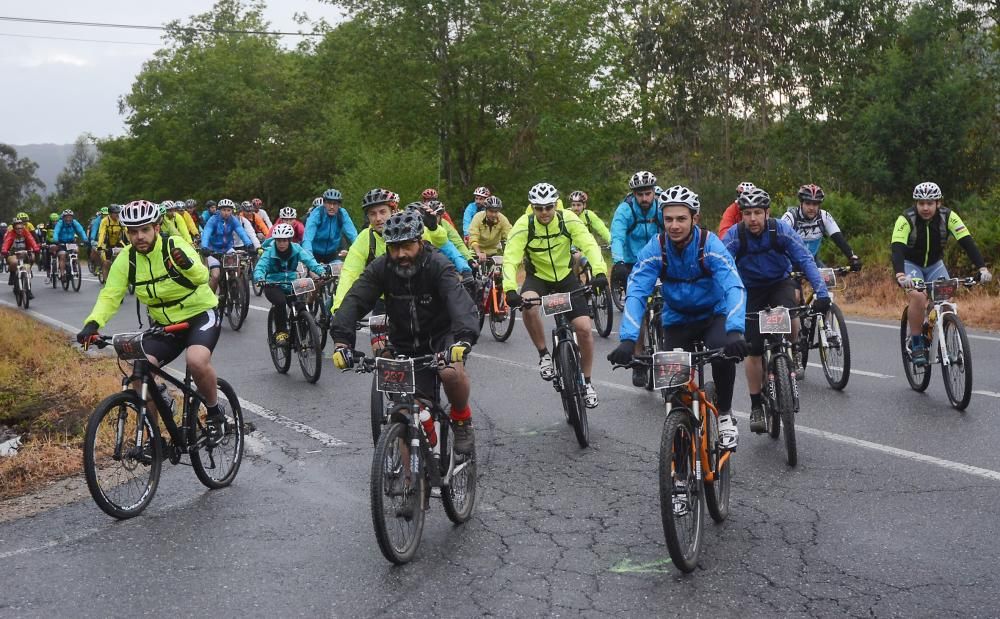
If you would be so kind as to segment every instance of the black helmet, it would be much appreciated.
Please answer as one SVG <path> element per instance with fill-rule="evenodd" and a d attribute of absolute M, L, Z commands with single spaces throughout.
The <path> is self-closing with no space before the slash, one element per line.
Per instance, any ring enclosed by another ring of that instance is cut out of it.
<path fill-rule="evenodd" d="M 741 194 L 738 199 L 738 203 L 740 210 L 754 209 L 756 208 L 767 209 L 770 207 L 771 201 L 769 194 L 758 186 Z"/>
<path fill-rule="evenodd" d="M 422 214 L 418 209 L 409 208 L 393 214 L 386 222 L 383 231 L 383 237 L 386 244 L 399 243 L 415 240 L 419 240 L 422 236 L 424 228 Z"/>
<path fill-rule="evenodd" d="M 366 209 L 372 206 L 389 203 L 392 199 L 393 195 L 392 192 L 382 188 L 373 188 L 364 195 L 362 199 L 362 208 Z"/>

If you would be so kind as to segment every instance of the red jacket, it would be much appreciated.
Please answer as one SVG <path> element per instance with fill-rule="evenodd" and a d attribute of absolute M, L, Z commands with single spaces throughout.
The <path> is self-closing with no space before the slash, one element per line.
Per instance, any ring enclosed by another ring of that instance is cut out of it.
<path fill-rule="evenodd" d="M 301 244 L 303 239 L 305 228 L 303 223 L 296 219 L 289 222 L 286 220 L 280 220 L 274 224 L 280 223 L 291 223 L 294 230 L 294 235 L 292 239 L 293 242 Z M 273 226 L 268 233 L 266 238 L 271 238 L 274 229 Z"/>
<path fill-rule="evenodd" d="M 728 229 L 743 220 L 738 203 L 734 201 L 726 209 L 721 219 L 718 231 L 718 235 L 720 239 L 724 238 Z"/>
<path fill-rule="evenodd" d="M 16 238 L 16 232 L 14 228 L 10 227 L 3 238 L 2 247 L 0 247 L 0 253 L 8 254 Z M 28 231 L 26 227 L 23 227 L 20 235 L 25 241 L 26 246 L 31 251 L 39 253 L 40 249 L 32 234 Z"/>

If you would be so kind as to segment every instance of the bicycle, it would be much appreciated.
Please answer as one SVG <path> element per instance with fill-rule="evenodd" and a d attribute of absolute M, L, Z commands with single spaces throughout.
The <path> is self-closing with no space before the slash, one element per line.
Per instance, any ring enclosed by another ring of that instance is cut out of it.
<path fill-rule="evenodd" d="M 60 271 L 58 265 L 58 252 L 54 253 L 50 252 L 50 266 L 48 276 L 53 289 L 57 289 L 57 285 L 61 283 L 63 290 L 68 290 L 72 282 L 74 291 L 79 292 L 82 281 L 82 273 L 79 266 L 78 259 L 78 245 L 74 243 L 67 243 L 63 245 L 65 253 L 64 262 L 64 269 Z"/>
<path fill-rule="evenodd" d="M 436 369 L 446 363 L 444 352 L 411 358 L 403 356 L 370 358 L 356 352 L 361 358 L 355 372 L 375 372 L 375 385 L 385 397 L 382 422 L 387 426 L 378 439 L 372 463 L 370 494 L 373 525 L 380 550 L 387 559 L 397 565 L 411 561 L 420 544 L 426 512 L 429 508 L 432 487 L 439 488 L 444 509 L 449 519 L 457 525 L 470 519 L 475 506 L 477 479 L 475 455 L 456 454 L 450 440 L 451 420 L 440 404 L 440 382 Z M 416 393 L 416 371 L 428 369 L 433 372 L 433 389 L 431 394 Z"/>
<path fill-rule="evenodd" d="M 496 341 L 503 342 L 509 338 L 513 331 L 515 320 L 516 310 L 508 305 L 503 291 L 502 276 L 503 255 L 498 254 L 491 257 L 488 263 L 484 262 L 481 266 L 480 272 L 482 281 L 481 292 L 479 296 L 480 330 L 484 321 L 488 319 L 491 333 Z"/>
<path fill-rule="evenodd" d="M 824 375 L 830 387 L 836 390 L 843 390 L 849 381 L 851 366 L 850 344 L 846 322 L 842 311 L 837 304 L 833 302 L 833 293 L 844 289 L 845 285 L 838 283 L 837 275 L 851 272 L 851 267 L 819 268 L 830 295 L 831 303 L 829 313 L 830 321 L 825 315 L 812 311 L 798 313 L 800 324 L 799 336 L 795 346 L 796 353 L 800 356 L 800 370 L 797 374 L 798 379 L 804 378 L 810 349 L 818 349 Z M 816 292 L 810 291 L 803 304 L 810 307 Z M 802 278 L 806 274 L 794 271 L 790 276 L 796 279 Z"/>
<path fill-rule="evenodd" d="M 649 298 L 643 319 L 644 323 L 643 355 L 651 357 L 656 352 L 660 350 L 663 339 L 661 315 L 664 305 L 664 299 L 658 286 Z M 653 369 L 651 365 L 648 370 L 644 388 L 648 391 L 654 391 L 653 378 Z"/>
<path fill-rule="evenodd" d="M 552 384 L 561 397 L 565 416 L 573 431 L 581 449 L 589 446 L 589 428 L 585 403 L 586 387 L 582 368 L 581 355 L 572 323 L 566 318 L 565 313 L 572 310 L 572 297 L 590 292 L 591 286 L 584 286 L 570 292 L 556 293 L 522 301 L 524 307 L 540 305 L 545 316 L 554 316 L 555 326 L 552 331 L 554 376 L 552 380 Z"/>
<path fill-rule="evenodd" d="M 186 453 L 199 481 L 211 490 L 229 486 L 238 472 L 243 454 L 245 433 L 253 430 L 252 424 L 244 424 L 240 402 L 232 386 L 223 379 L 218 378 L 219 400 L 228 402 L 228 415 L 221 437 L 211 436 L 204 423 L 204 400 L 193 385 L 190 370 L 186 368 L 183 383 L 147 361 L 141 341 L 150 335 L 183 331 L 189 327 L 188 322 L 164 327 L 157 326 L 142 332 L 95 337 L 94 344 L 100 349 L 112 345 L 120 362 L 132 363 L 131 373 L 123 368 L 122 390 L 99 403 L 89 418 L 84 441 L 84 471 L 88 487 L 95 502 L 108 515 L 120 519 L 134 518 L 145 509 L 156 492 L 164 459 L 176 465 Z M 183 401 L 180 426 L 175 420 L 175 402 L 165 397 L 166 384 L 157 385 L 156 377 L 180 390 Z M 142 384 L 138 393 L 130 386 L 135 382 Z M 161 435 L 160 422 L 166 430 L 169 440 Z M 149 410 L 147 402 L 152 402 L 153 411 Z"/>
<path fill-rule="evenodd" d="M 649 366 L 652 374 L 655 389 L 662 392 L 666 403 L 666 417 L 661 436 L 658 470 L 661 517 L 666 543 L 673 564 L 683 572 L 690 573 L 696 568 L 702 543 L 705 507 L 715 522 L 722 523 L 729 516 L 733 451 L 721 448 L 715 384 L 704 380 L 704 367 L 714 360 L 727 358 L 723 349 L 705 350 L 703 343 L 697 342 L 693 353 L 679 349 L 655 352 L 652 356 L 637 355 L 632 363 L 613 367 Z"/>
<path fill-rule="evenodd" d="M 908 332 L 908 307 L 904 308 L 900 324 L 901 350 L 905 374 L 911 388 L 919 393 L 925 391 L 929 384 L 931 376 L 931 364 L 941 364 L 944 383 L 948 399 L 955 409 L 963 412 L 971 400 L 973 378 L 971 350 L 964 324 L 958 316 L 957 305 L 951 300 L 960 286 L 968 289 L 978 284 L 976 277 L 941 279 L 929 283 L 914 279 L 914 289 L 927 292 L 928 302 L 925 308 L 922 333 L 927 343 L 928 359 L 926 365 L 918 366 L 913 363 Z"/>
<path fill-rule="evenodd" d="M 287 319 L 288 339 L 285 344 L 278 344 L 274 338 L 276 331 L 276 308 L 272 306 L 268 312 L 267 339 L 272 361 L 277 371 L 283 374 L 288 372 L 291 362 L 291 351 L 297 353 L 301 370 L 308 383 L 316 383 L 320 378 L 322 367 L 322 349 L 319 345 L 320 341 L 319 327 L 301 299 L 315 291 L 315 283 L 312 278 L 306 277 L 290 281 L 293 294 L 287 297 L 288 314 Z M 282 288 L 281 283 L 264 283 L 264 288 Z"/>
<path fill-rule="evenodd" d="M 25 263 L 25 258 L 28 251 L 21 250 L 14 253 L 17 258 L 17 272 L 15 278 L 14 290 L 15 298 L 18 306 L 28 310 L 31 300 L 31 281 L 33 277 L 32 269 L 30 264 Z"/>
<path fill-rule="evenodd" d="M 588 295 L 587 300 L 590 316 L 593 320 L 595 329 L 599 336 L 606 338 L 610 335 L 613 326 L 614 304 L 610 287 L 593 288 Z M 581 256 L 581 283 L 587 285 L 593 280 L 592 268 L 585 256 Z"/>
<path fill-rule="evenodd" d="M 627 291 L 627 276 L 616 275 L 614 269 L 612 269 L 610 280 L 610 284 L 611 296 L 614 304 L 617 308 L 619 312 L 624 312 L 625 306 L 625 302 Z"/>
<path fill-rule="evenodd" d="M 328 274 L 317 279 L 317 292 L 313 297 L 309 306 L 309 310 L 314 317 L 320 331 L 320 350 L 324 349 L 327 341 L 332 318 L 331 308 L 343 266 L 343 261 L 335 261 L 327 265 Z"/>
<path fill-rule="evenodd" d="M 245 267 L 241 266 L 245 253 L 240 251 L 235 251 L 223 254 L 212 254 L 222 265 L 218 291 L 220 312 L 227 318 L 232 330 L 237 331 L 242 327 L 249 310 L 249 291 L 247 282 L 245 278 Z"/>

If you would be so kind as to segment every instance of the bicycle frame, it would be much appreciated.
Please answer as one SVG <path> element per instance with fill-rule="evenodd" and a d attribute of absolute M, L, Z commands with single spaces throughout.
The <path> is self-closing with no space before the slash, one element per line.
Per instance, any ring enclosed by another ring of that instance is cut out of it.
<path fill-rule="evenodd" d="M 198 393 L 191 388 L 192 377 L 187 367 L 183 382 L 171 376 L 146 360 L 138 360 L 133 363 L 133 370 L 130 376 L 123 377 L 123 391 L 131 390 L 133 381 L 141 381 L 140 396 L 140 418 L 136 428 L 135 446 L 140 450 L 143 446 L 142 440 L 143 422 L 149 416 L 148 403 L 152 401 L 156 413 L 155 418 L 161 420 L 175 450 L 169 457 L 171 462 L 176 464 L 180 455 L 187 453 L 198 446 L 194 439 L 197 427 L 197 423 L 192 414 L 204 401 Z M 162 379 L 181 391 L 184 395 L 181 427 L 175 422 L 168 402 L 155 382 L 156 377 Z M 121 446 L 120 435 L 115 445 Z M 159 424 L 153 423 L 157 430 L 159 435 Z"/>
<path fill-rule="evenodd" d="M 956 304 L 950 301 L 939 301 L 935 302 L 929 302 L 925 314 L 925 319 L 929 319 L 931 311 L 937 312 L 928 349 L 937 357 L 929 359 L 929 363 L 940 363 L 944 366 L 950 366 L 951 362 L 944 336 L 944 316 L 950 314 L 957 317 L 958 313 Z"/>

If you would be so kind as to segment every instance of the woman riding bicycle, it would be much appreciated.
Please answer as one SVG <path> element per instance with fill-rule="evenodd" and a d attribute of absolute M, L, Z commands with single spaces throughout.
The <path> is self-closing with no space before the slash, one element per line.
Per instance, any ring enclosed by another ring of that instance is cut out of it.
<path fill-rule="evenodd" d="M 264 294 L 274 307 L 275 313 L 276 330 L 274 339 L 276 344 L 284 344 L 288 341 L 287 314 L 287 305 L 291 289 L 291 282 L 298 277 L 297 268 L 300 262 L 316 275 L 324 275 L 327 270 L 326 266 L 318 263 L 312 255 L 292 240 L 295 233 L 293 226 L 287 223 L 280 223 L 275 225 L 271 232 L 274 242 L 269 244 L 258 261 L 253 274 L 256 283 L 278 283 L 280 287 L 265 287 Z"/>

